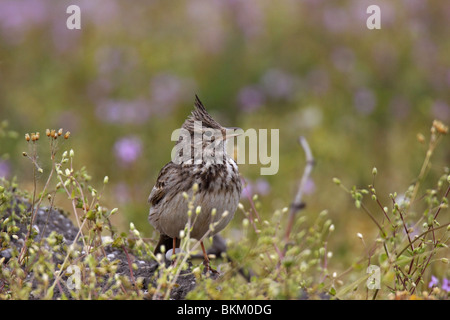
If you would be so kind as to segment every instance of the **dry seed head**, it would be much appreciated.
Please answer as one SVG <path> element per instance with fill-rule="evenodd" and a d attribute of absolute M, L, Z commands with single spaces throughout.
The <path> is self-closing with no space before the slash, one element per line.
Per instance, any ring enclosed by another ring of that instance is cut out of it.
<path fill-rule="evenodd" d="M 70 136 L 70 131 L 67 131 L 64 136 L 64 139 L 68 139 Z"/>
<path fill-rule="evenodd" d="M 61 136 L 63 134 L 63 130 L 61 127 L 58 131 L 58 136 Z"/>
<path fill-rule="evenodd" d="M 47 137 L 50 137 L 51 133 L 50 129 L 46 129 L 46 133 Z"/>
<path fill-rule="evenodd" d="M 447 134 L 448 132 L 448 126 L 444 125 L 441 121 L 435 120 L 433 122 L 432 129 L 434 128 L 437 132 L 443 134 Z"/>
<path fill-rule="evenodd" d="M 425 142 L 425 138 L 423 134 L 419 133 L 418 133 L 416 137 L 419 143 L 423 144 Z"/>
<path fill-rule="evenodd" d="M 31 139 L 29 134 L 27 132 L 25 135 L 25 139 L 28 143 L 30 140 Z"/>

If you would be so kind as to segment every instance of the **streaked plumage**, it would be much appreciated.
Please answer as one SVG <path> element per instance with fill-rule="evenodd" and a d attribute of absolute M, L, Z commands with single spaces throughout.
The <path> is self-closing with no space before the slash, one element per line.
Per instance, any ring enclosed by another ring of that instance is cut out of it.
<path fill-rule="evenodd" d="M 188 201 L 182 196 L 185 191 L 191 198 L 193 191 L 193 184 L 198 183 L 198 190 L 195 197 L 194 208 L 200 205 L 201 211 L 197 218 L 194 212 L 191 217 L 192 226 L 191 237 L 199 240 L 209 229 L 211 224 L 221 219 L 210 234 L 212 235 L 223 230 L 233 217 L 238 205 L 241 191 L 241 184 L 237 164 L 226 152 L 226 138 L 218 141 L 218 157 L 223 157 L 223 161 L 213 162 L 203 161 L 199 163 L 193 161 L 194 151 L 191 158 L 185 159 L 179 164 L 171 161 L 162 168 L 158 176 L 156 183 L 151 192 L 148 200 L 151 205 L 149 216 L 149 221 L 152 226 L 161 233 L 160 240 L 154 252 L 159 252 L 160 247 L 163 243 L 168 251 L 173 245 L 173 240 L 179 237 L 180 231 L 184 229 L 188 221 Z M 182 127 L 194 136 L 194 121 L 201 121 L 204 135 L 208 129 L 220 130 L 226 137 L 226 130 L 209 115 L 196 95 L 195 109 L 185 122 Z M 180 138 L 177 143 L 177 147 L 186 147 L 184 140 Z M 208 140 L 206 139 L 199 150 L 206 151 Z M 222 214 L 228 210 L 228 215 L 222 219 Z M 191 148 L 194 149 L 194 139 L 191 139 Z M 216 215 L 211 215 L 212 209 L 216 209 Z"/>

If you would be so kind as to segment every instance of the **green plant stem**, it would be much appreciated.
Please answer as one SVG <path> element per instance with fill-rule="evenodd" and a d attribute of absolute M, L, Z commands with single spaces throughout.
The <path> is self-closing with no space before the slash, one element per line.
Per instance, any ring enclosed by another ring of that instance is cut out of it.
<path fill-rule="evenodd" d="M 430 232 L 443 228 L 448 227 L 446 226 L 450 225 L 450 221 L 449 223 L 446 223 L 440 226 L 435 228 L 429 229 L 426 231 L 417 236 L 416 238 L 411 241 L 411 243 L 413 243 L 418 240 L 423 236 Z M 406 251 L 410 245 L 409 243 L 407 246 L 403 248 L 397 256 L 401 256 L 404 251 Z"/>
<path fill-rule="evenodd" d="M 361 203 L 361 207 L 363 210 L 371 219 L 376 225 L 377 226 L 381 233 L 383 238 L 387 237 L 385 232 L 381 226 L 374 217 L 371 213 L 363 203 Z"/>

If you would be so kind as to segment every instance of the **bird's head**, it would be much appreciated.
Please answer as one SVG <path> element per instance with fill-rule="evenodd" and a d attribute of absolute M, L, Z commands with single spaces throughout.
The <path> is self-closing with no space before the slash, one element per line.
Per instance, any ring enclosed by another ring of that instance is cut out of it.
<path fill-rule="evenodd" d="M 235 127 L 224 127 L 211 117 L 211 116 L 206 110 L 197 95 L 195 97 L 194 109 L 191 114 L 182 125 L 182 131 L 177 143 L 178 148 L 186 148 L 190 145 L 193 157 L 185 157 L 185 160 L 190 161 L 189 158 L 199 157 L 200 152 L 205 162 L 205 158 L 209 158 L 221 159 L 226 157 L 226 144 L 227 140 L 240 134 Z M 180 155 L 186 155 L 186 151 L 180 153 Z"/>

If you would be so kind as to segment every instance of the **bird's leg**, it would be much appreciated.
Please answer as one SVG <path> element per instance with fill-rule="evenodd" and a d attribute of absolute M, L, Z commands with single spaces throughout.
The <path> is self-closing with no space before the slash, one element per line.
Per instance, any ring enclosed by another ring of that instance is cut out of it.
<path fill-rule="evenodd" d="M 176 242 L 177 238 L 175 236 L 173 239 L 172 254 L 173 255 L 175 255 L 176 246 Z M 171 263 L 173 267 L 175 265 L 176 259 L 174 258 Z"/>
<path fill-rule="evenodd" d="M 217 271 L 212 268 L 211 268 L 209 259 L 205 249 L 204 245 L 202 241 L 200 241 L 200 242 L 204 257 L 204 261 L 203 263 L 205 266 L 207 271 L 212 271 L 210 272 L 218 274 L 218 271 Z"/>

